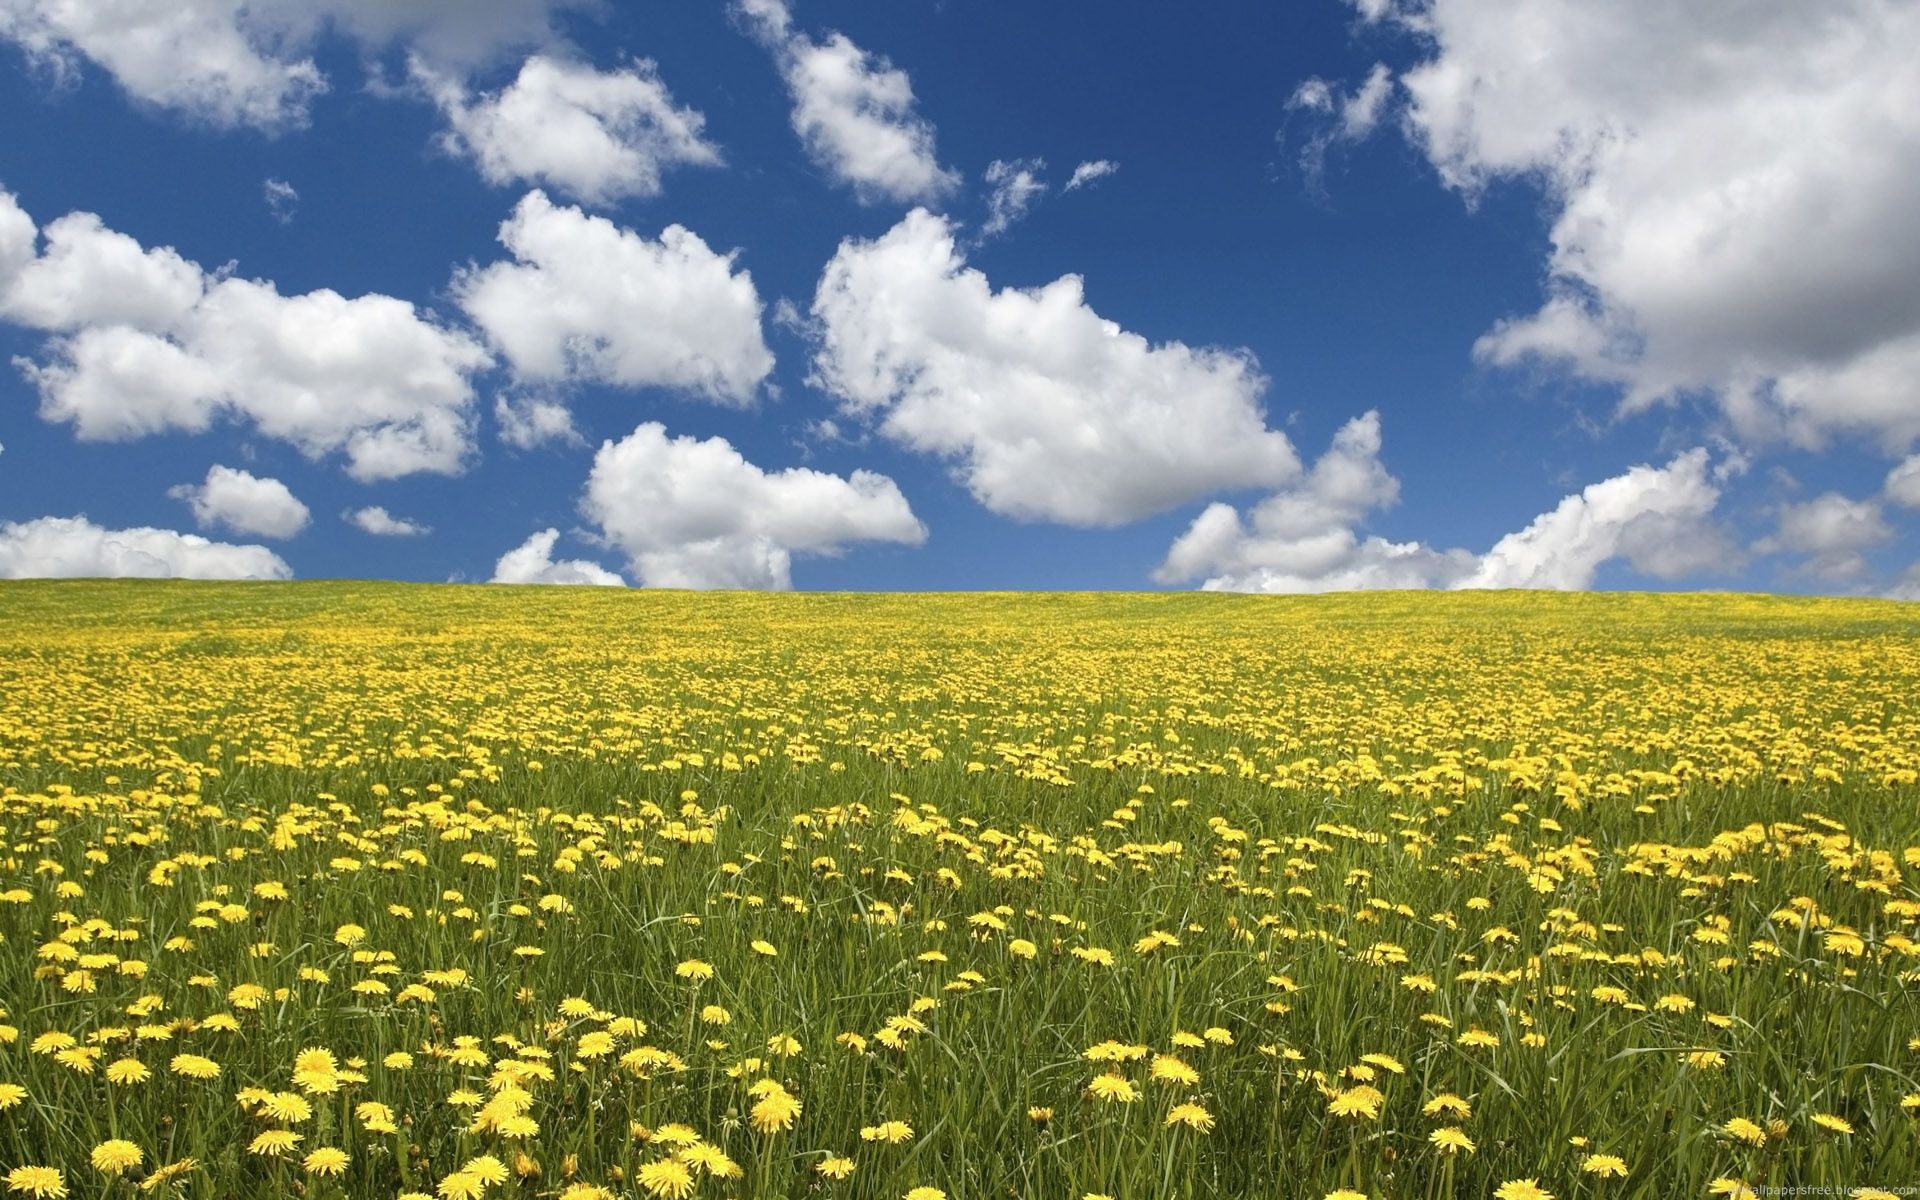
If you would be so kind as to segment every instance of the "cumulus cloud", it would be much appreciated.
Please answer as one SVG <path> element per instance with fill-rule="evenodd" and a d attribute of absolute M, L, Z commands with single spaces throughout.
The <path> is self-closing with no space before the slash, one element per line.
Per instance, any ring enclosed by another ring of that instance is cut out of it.
<path fill-rule="evenodd" d="M 502 395 L 496 399 L 495 416 L 500 440 L 518 449 L 529 450 L 550 442 L 583 446 L 584 440 L 575 427 L 570 409 L 563 403 L 550 397 Z"/>
<path fill-rule="evenodd" d="M 984 174 L 989 187 L 988 203 L 989 215 L 981 230 L 983 236 L 996 236 L 1025 216 L 1031 207 L 1047 191 L 1047 186 L 1037 175 L 1045 166 L 1044 161 L 1036 158 L 1017 160 L 994 160 Z"/>
<path fill-rule="evenodd" d="M 311 459 L 342 452 L 350 475 L 365 482 L 420 472 L 457 473 L 471 447 L 471 374 L 490 365 L 490 357 L 474 339 L 436 323 L 408 302 L 375 293 L 350 299 L 328 289 L 284 297 L 271 283 L 206 271 L 169 248 L 146 248 L 87 213 L 68 214 L 35 233 L 11 195 L 0 191 L 0 318 L 48 334 L 39 355 L 14 362 L 39 393 L 42 418 L 71 425 L 82 440 L 125 440 L 168 430 L 203 431 L 221 417 L 247 422 L 262 435 L 292 443 Z"/>
<path fill-rule="evenodd" d="M 346 521 L 368 534 L 385 537 L 405 537 L 422 536 L 431 532 L 430 527 L 410 519 L 395 516 L 382 506 L 367 506 L 349 512 L 343 516 Z"/>
<path fill-rule="evenodd" d="M 1873 500 L 1855 500 L 1831 491 L 1807 501 L 1780 506 L 1776 531 L 1754 547 L 1761 553 L 1792 553 L 1807 556 L 1801 570 L 1824 579 L 1840 581 L 1858 578 L 1867 568 L 1864 552 L 1892 540 L 1895 534 L 1883 518 L 1881 506 Z"/>
<path fill-rule="evenodd" d="M 277 479 L 257 477 L 244 470 L 214 464 L 201 484 L 181 484 L 170 489 L 168 495 L 188 503 L 198 524 L 204 529 L 222 525 L 236 532 L 279 539 L 291 538 L 306 527 L 310 519 L 309 508 L 295 497 L 287 486 Z"/>
<path fill-rule="evenodd" d="M 450 127 L 442 142 L 450 152 L 472 158 L 485 180 L 498 186 L 528 181 L 547 184 L 581 201 L 602 205 L 626 198 L 658 195 L 664 170 L 681 165 L 714 166 L 721 162 L 719 151 L 703 136 L 704 118 L 695 110 L 676 105 L 651 60 L 637 60 L 622 69 L 605 71 L 561 57 L 537 53 L 527 58 L 514 81 L 500 91 L 473 97 L 458 76 L 438 72 L 416 59 L 413 73 L 445 115 Z"/>
<path fill-rule="evenodd" d="M 527 193 L 500 228 L 499 237 L 514 259 L 460 271 L 452 283 L 455 300 L 505 358 L 517 382 L 537 385 L 594 382 L 626 387 L 664 387 L 691 393 L 719 403 L 749 405 L 774 364 L 761 332 L 761 304 L 749 272 L 735 269 L 733 256 L 714 252 L 694 232 L 670 224 L 655 241 L 574 207 L 556 206 L 539 190 Z"/>
<path fill-rule="evenodd" d="M 1784 437 L 1811 446 L 1839 433 L 1859 434 L 1901 453 L 1920 437 L 1920 227 L 1920 82 L 1911 51 L 1920 41 L 1920 6 L 1864 0 L 1811 5 L 1765 0 L 1738 6 L 1674 5 L 1655 0 L 1414 0 L 1361 6 L 1363 16 L 1395 23 L 1413 34 L 1424 57 L 1402 76 L 1406 128 L 1447 184 L 1470 196 L 1495 179 L 1540 180 L 1553 208 L 1547 296 L 1539 311 L 1502 322 L 1480 341 L 1476 354 L 1488 364 L 1546 363 L 1618 388 L 1629 411 L 1695 392 L 1714 396 L 1732 428 L 1752 443 Z"/>
<path fill-rule="evenodd" d="M 1086 160 L 1077 165 L 1063 189 L 1063 192 L 1071 192 L 1083 187 L 1090 186 L 1099 180 L 1119 171 L 1119 164 L 1112 160 Z"/>
<path fill-rule="evenodd" d="M 1591 587 L 1600 566 L 1619 558 L 1643 574 L 1670 580 L 1705 571 L 1726 571 L 1737 565 L 1741 555 L 1722 527 L 1710 519 L 1721 493 L 1710 477 L 1707 451 L 1695 448 L 1659 468 L 1642 464 L 1569 496 L 1521 530 L 1503 537 L 1481 560 L 1460 587 L 1580 589 Z"/>
<path fill-rule="evenodd" d="M 1920 454 L 1908 458 L 1890 471 L 1884 484 L 1884 493 L 1888 500 L 1903 507 L 1920 508 Z"/>
<path fill-rule="evenodd" d="M 305 123 L 312 101 L 330 85 L 311 53 L 316 40 L 329 30 L 375 53 L 400 43 L 433 62 L 464 66 L 488 60 L 510 47 L 538 44 L 553 39 L 555 16 L 563 10 L 590 6 L 590 0 L 377 0 L 174 0 L 148 4 L 137 0 L 0 0 L 0 38 L 14 43 L 56 77 L 73 78 L 83 61 L 103 70 L 135 101 L 222 127 L 245 126 L 274 131 Z"/>
<path fill-rule="evenodd" d="M 1887 598 L 1892 599 L 1912 601 L 1920 601 L 1920 563 L 1917 563 L 1907 569 L 1895 584 L 1885 593 Z"/>
<path fill-rule="evenodd" d="M 846 413 L 876 422 L 881 433 L 908 448 L 954 460 L 958 476 L 984 506 L 1008 516 L 1086 526 L 1117 526 L 1224 488 L 1283 485 L 1299 471 L 1298 461 L 1284 433 L 1266 428 L 1260 398 L 1266 383 L 1249 353 L 1168 342 L 1157 346 L 1103 318 L 1086 304 L 1080 277 L 1068 275 L 1037 289 L 995 289 L 980 271 L 966 267 L 946 219 L 916 209 L 878 240 L 845 240 L 822 275 L 811 309 L 822 341 L 814 362 L 815 379 L 838 396 Z"/>
<path fill-rule="evenodd" d="M 0 522 L 0 578 L 58 578 L 113 577 L 282 580 L 292 578 L 291 567 L 264 546 L 217 543 L 200 536 L 156 528 L 105 529 L 80 516 L 71 518 L 45 517 L 24 522 Z"/>
<path fill-rule="evenodd" d="M 1703 449 L 1683 454 L 1664 467 L 1640 466 L 1581 490 L 1481 555 L 1359 533 L 1366 516 L 1397 503 L 1400 486 L 1380 462 L 1381 432 L 1378 414 L 1370 412 L 1344 425 L 1328 450 L 1300 480 L 1256 505 L 1245 517 L 1227 503 L 1210 504 L 1173 545 L 1155 577 L 1170 584 L 1201 578 L 1207 591 L 1306 592 L 1422 588 L 1589 588 L 1603 564 L 1622 559 L 1644 574 L 1665 578 L 1734 568 L 1740 553 L 1712 516 L 1718 496 Z"/>
<path fill-rule="evenodd" d="M 626 557 L 643 587 L 788 589 L 793 555 L 837 555 L 852 543 L 873 542 L 920 545 L 927 535 L 892 479 L 862 469 L 845 478 L 803 467 L 769 472 L 749 462 L 723 438 L 669 437 L 659 423 L 645 423 L 623 440 L 603 443 L 595 458 L 580 509 Z"/>
<path fill-rule="evenodd" d="M 1377 536 L 1361 538 L 1354 528 L 1370 512 L 1397 503 L 1399 484 L 1380 464 L 1381 433 L 1378 414 L 1371 411 L 1341 427 L 1328 450 L 1298 482 L 1254 506 L 1245 520 L 1231 504 L 1212 503 L 1173 545 L 1155 577 L 1169 584 L 1203 577 L 1208 590 L 1300 592 L 1443 586 L 1466 577 L 1473 567 L 1473 556 L 1459 551 L 1438 552 L 1414 543 L 1392 543 Z"/>
<path fill-rule="evenodd" d="M 553 560 L 552 554 L 559 535 L 557 528 L 549 528 L 532 535 L 520 546 L 501 556 L 496 563 L 491 583 L 617 586 L 625 586 L 625 580 L 618 574 L 587 560 Z"/>
<path fill-rule="evenodd" d="M 934 127 L 918 113 L 908 75 L 835 31 L 819 42 L 795 29 L 785 0 L 739 0 L 737 7 L 757 37 L 775 56 L 793 102 L 791 123 L 813 161 L 866 202 L 886 200 L 900 202 L 935 201 L 958 185 L 960 176 L 937 162 Z"/>

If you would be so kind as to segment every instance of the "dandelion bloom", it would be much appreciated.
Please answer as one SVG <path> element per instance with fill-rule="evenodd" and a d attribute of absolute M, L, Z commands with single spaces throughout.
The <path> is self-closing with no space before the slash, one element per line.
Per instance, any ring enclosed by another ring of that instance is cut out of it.
<path fill-rule="evenodd" d="M 1552 1194 L 1540 1187 L 1536 1179 L 1532 1178 L 1505 1181 L 1494 1192 L 1495 1200 L 1554 1200 Z"/>
<path fill-rule="evenodd" d="M 920 1186 L 910 1189 L 904 1196 L 904 1200 L 947 1200 L 946 1194 L 941 1189 L 929 1186 Z"/>
<path fill-rule="evenodd" d="M 1379 1091 L 1369 1086 L 1361 1085 L 1338 1093 L 1329 1101 L 1328 1110 L 1332 1115 L 1360 1119 L 1378 1119 L 1384 1097 Z"/>
<path fill-rule="evenodd" d="M 263 1132 L 254 1139 L 248 1147 L 248 1152 L 258 1156 L 276 1158 L 283 1157 L 291 1153 L 302 1139 L 302 1135 L 292 1130 L 273 1129 Z"/>
<path fill-rule="evenodd" d="M 1444 1154 L 1454 1155 L 1463 1151 L 1470 1154 L 1476 1152 L 1477 1146 L 1464 1131 L 1456 1126 L 1446 1126 L 1435 1130 L 1429 1134 L 1428 1141 Z"/>
<path fill-rule="evenodd" d="M 1182 1103 L 1169 1110 L 1164 1122 L 1168 1126 L 1180 1125 L 1203 1133 L 1211 1130 L 1215 1123 L 1213 1116 L 1203 1106 L 1192 1103 Z"/>
<path fill-rule="evenodd" d="M 1087 1092 L 1095 1098 L 1107 1102 L 1130 1103 L 1137 1099 L 1137 1091 L 1133 1084 L 1124 1077 L 1113 1073 L 1105 1073 L 1096 1077 L 1088 1084 Z"/>
<path fill-rule="evenodd" d="M 109 1176 L 117 1176 L 140 1165 L 143 1160 L 143 1154 L 139 1147 L 130 1141 L 115 1138 L 104 1141 L 94 1147 L 90 1156 L 91 1165 L 97 1170 Z"/>
<path fill-rule="evenodd" d="M 60 1200 L 68 1194 L 62 1172 L 57 1168 L 41 1166 L 20 1166 L 10 1170 L 5 1179 L 10 1191 L 31 1196 L 36 1200 Z"/>
<path fill-rule="evenodd" d="M 177 1075 L 196 1080 L 208 1080 L 219 1077 L 220 1072 L 219 1064 L 203 1056 L 192 1054 L 178 1054 L 170 1060 L 169 1069 Z"/>
<path fill-rule="evenodd" d="M 1837 1115 L 1829 1113 L 1817 1113 L 1812 1116 L 1812 1121 L 1822 1128 L 1834 1133 L 1842 1135 L 1849 1135 L 1853 1133 L 1854 1129 L 1850 1122 Z"/>
<path fill-rule="evenodd" d="M 337 1176 L 343 1173 L 350 1161 L 346 1152 L 336 1147 L 323 1147 L 316 1149 L 307 1155 L 303 1164 L 305 1171 L 311 1174 L 327 1177 Z"/>
<path fill-rule="evenodd" d="M 484 1181 L 468 1172 L 456 1171 L 442 1179 L 437 1190 L 442 1200 L 478 1200 L 484 1193 L 487 1185 Z"/>
<path fill-rule="evenodd" d="M 1579 1166 L 1582 1171 L 1602 1178 L 1623 1178 L 1630 1172 L 1624 1160 L 1617 1156 L 1606 1154 L 1593 1154 L 1586 1157 Z"/>
<path fill-rule="evenodd" d="M 791 1128 L 802 1109 L 801 1100 L 782 1090 L 770 1092 L 755 1103 L 749 1114 L 756 1129 L 763 1133 L 783 1131 Z"/>
<path fill-rule="evenodd" d="M 829 1179 L 842 1180 L 848 1177 L 854 1172 L 856 1165 L 852 1159 L 837 1155 L 828 1157 L 815 1165 L 816 1172 Z"/>
<path fill-rule="evenodd" d="M 1730 1135 L 1757 1147 L 1763 1145 L 1767 1136 L 1765 1131 L 1756 1123 L 1744 1117 L 1738 1117 L 1728 1120 L 1723 1126 L 1723 1130 Z"/>
<path fill-rule="evenodd" d="M 637 1180 L 649 1195 L 664 1200 L 683 1200 L 693 1192 L 695 1182 L 691 1171 L 683 1164 L 674 1159 L 660 1159 L 642 1165 L 637 1172 Z"/>
<path fill-rule="evenodd" d="M 862 1140 L 874 1142 L 884 1142 L 888 1144 L 897 1144 L 911 1139 L 915 1133 L 907 1122 L 898 1120 L 889 1120 L 873 1126 L 863 1127 L 860 1132 Z"/>

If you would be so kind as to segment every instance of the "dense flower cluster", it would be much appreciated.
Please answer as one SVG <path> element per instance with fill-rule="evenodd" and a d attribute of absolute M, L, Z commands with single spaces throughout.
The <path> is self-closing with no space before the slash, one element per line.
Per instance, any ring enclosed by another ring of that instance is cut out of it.
<path fill-rule="evenodd" d="M 279 588 L 32 584 L 0 588 L 0 1182 L 16 1196 L 604 1197 L 1429 1196 L 1749 1195 L 1787 1183 L 1893 1187 L 1920 1177 L 1920 624 L 1899 604 L 1638 597 L 764 597 L 304 585 Z"/>

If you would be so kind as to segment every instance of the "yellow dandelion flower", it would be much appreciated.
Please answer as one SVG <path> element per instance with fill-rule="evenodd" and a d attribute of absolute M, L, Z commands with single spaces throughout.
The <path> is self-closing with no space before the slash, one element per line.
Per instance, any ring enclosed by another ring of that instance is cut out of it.
<path fill-rule="evenodd" d="M 124 1139 L 110 1139 L 95 1145 L 90 1155 L 91 1165 L 103 1174 L 116 1177 L 142 1164 L 144 1154 L 137 1145 Z"/>
<path fill-rule="evenodd" d="M 827 1157 L 815 1165 L 815 1171 L 824 1177 L 835 1180 L 845 1180 L 856 1170 L 856 1163 L 850 1158 L 835 1155 Z"/>
<path fill-rule="evenodd" d="M 642 1165 L 636 1175 L 637 1180 L 648 1195 L 665 1200 L 684 1200 L 693 1192 L 695 1184 L 694 1176 L 688 1167 L 675 1159 L 667 1158 L 652 1161 Z"/>
<path fill-rule="evenodd" d="M 342 1174 L 349 1164 L 349 1157 L 345 1151 L 332 1147 L 322 1147 L 314 1150 L 307 1155 L 302 1165 L 307 1173 L 324 1177 L 333 1177 Z"/>
<path fill-rule="evenodd" d="M 58 1168 L 39 1166 L 20 1166 L 11 1169 L 6 1176 L 6 1183 L 10 1191 L 30 1196 L 37 1200 L 60 1200 L 68 1194 L 63 1174 Z"/>
<path fill-rule="evenodd" d="M 1215 1121 L 1212 1115 L 1201 1105 L 1193 1103 L 1183 1103 L 1173 1107 L 1168 1113 L 1165 1119 L 1165 1125 L 1169 1127 L 1180 1125 L 1203 1133 L 1208 1132 L 1214 1127 Z"/>
<path fill-rule="evenodd" d="M 1616 1156 L 1607 1154 L 1590 1154 L 1580 1164 L 1580 1169 L 1584 1172 L 1602 1178 L 1623 1178 L 1630 1172 L 1624 1160 Z"/>

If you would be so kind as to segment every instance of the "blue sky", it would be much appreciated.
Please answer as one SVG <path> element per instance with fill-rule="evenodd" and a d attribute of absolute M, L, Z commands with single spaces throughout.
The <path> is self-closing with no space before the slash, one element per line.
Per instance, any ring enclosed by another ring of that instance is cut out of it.
<path fill-rule="evenodd" d="M 1340 0 L 1195 13 L 1156 3 L 1072 6 L 752 0 L 749 6 L 422 2 L 402 24 L 365 0 L 300 5 L 189 0 L 139 36 L 49 0 L 0 2 L 0 353 L 0 574 L 274 575 L 864 589 L 1209 587 L 1285 591 L 1391 586 L 1675 587 L 1911 594 L 1920 586 L 1920 240 L 1910 230 L 1920 156 L 1919 88 L 1888 47 L 1913 44 L 1909 12 L 1862 1 L 1814 18 L 1787 4 L 1659 18 L 1558 4 Z M 426 532 L 369 532 L 344 516 L 375 507 Z M 517 213 L 523 250 L 499 240 Z"/>

